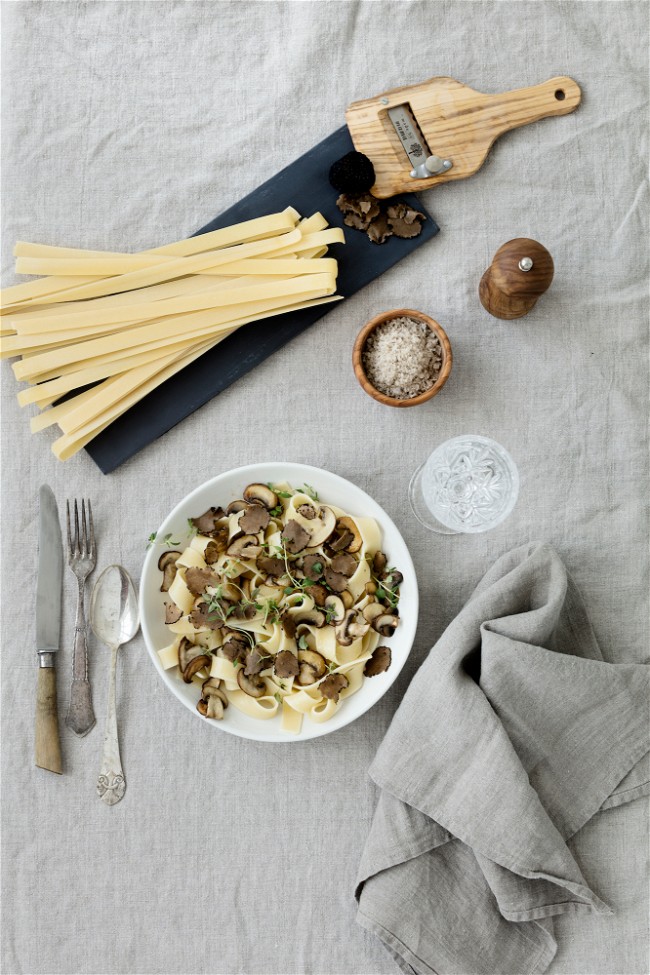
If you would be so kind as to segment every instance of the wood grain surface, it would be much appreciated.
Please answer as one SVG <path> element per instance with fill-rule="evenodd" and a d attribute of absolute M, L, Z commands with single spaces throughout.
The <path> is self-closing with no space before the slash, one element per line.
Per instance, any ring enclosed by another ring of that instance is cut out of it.
<path fill-rule="evenodd" d="M 366 393 L 383 405 L 402 408 L 420 405 L 437 395 L 445 384 L 451 372 L 453 359 L 450 341 L 445 331 L 440 324 L 426 314 L 412 309 L 400 308 L 381 313 L 368 322 L 359 333 L 355 342 L 352 359 L 355 376 Z M 380 325 L 392 319 L 402 317 L 410 317 L 426 323 L 438 337 L 442 350 L 442 364 L 436 381 L 429 389 L 418 395 L 409 399 L 400 399 L 388 396 L 375 388 L 368 379 L 363 364 L 363 351 L 369 335 Z"/>
<path fill-rule="evenodd" d="M 37 685 L 37 699 L 35 733 L 35 764 L 39 767 L 60 774 L 62 769 L 57 709 L 56 672 L 54 667 L 47 668 L 39 667 Z"/>
<path fill-rule="evenodd" d="M 533 308 L 541 295 L 548 290 L 554 275 L 554 264 L 552 256 L 542 244 L 529 238 L 515 238 L 502 245 L 496 253 L 491 264 L 482 277 L 479 286 L 479 297 L 485 309 L 495 317 L 507 320 L 523 317 Z M 529 271 L 524 271 L 519 266 L 519 262 L 525 257 L 531 258 L 533 264 Z"/>
<path fill-rule="evenodd" d="M 366 154 L 374 165 L 377 180 L 371 191 L 377 198 L 387 198 L 406 191 L 416 192 L 473 175 L 482 166 L 494 141 L 505 132 L 547 117 L 569 114 L 580 105 L 581 89 L 570 77 L 555 77 L 537 86 L 491 95 L 478 92 L 451 78 L 439 76 L 417 85 L 386 91 L 370 99 L 352 103 L 346 113 L 346 120 L 356 149 Z M 408 104 L 432 154 L 452 161 L 452 168 L 442 174 L 424 179 L 410 178 L 411 164 L 388 116 L 389 108 Z"/>

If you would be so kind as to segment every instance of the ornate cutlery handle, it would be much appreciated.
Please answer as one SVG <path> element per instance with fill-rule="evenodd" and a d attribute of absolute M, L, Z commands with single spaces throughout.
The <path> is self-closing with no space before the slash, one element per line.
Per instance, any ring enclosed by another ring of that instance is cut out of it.
<path fill-rule="evenodd" d="M 69 708 L 65 721 L 66 725 L 79 736 L 85 736 L 92 728 L 96 722 L 92 701 L 91 688 L 88 674 L 87 626 L 85 616 L 84 594 L 85 580 L 78 579 L 78 598 L 73 649 L 73 680 L 71 686 Z"/>
<path fill-rule="evenodd" d="M 101 770 L 97 783 L 97 792 L 100 798 L 108 805 L 112 805 L 120 801 L 124 795 L 126 788 L 126 783 L 121 764 L 117 731 L 116 708 L 116 694 L 115 690 L 117 657 L 119 647 L 112 648 L 112 655 L 109 688 L 106 727 Z"/>

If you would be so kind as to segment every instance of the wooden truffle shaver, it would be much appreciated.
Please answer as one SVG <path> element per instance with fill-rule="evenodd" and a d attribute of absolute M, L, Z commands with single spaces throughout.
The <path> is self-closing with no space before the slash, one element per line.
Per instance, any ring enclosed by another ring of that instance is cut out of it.
<path fill-rule="evenodd" d="M 417 192 L 473 175 L 483 164 L 494 141 L 505 132 L 546 117 L 570 114 L 580 105 L 581 89 L 570 77 L 556 77 L 536 86 L 493 95 L 480 93 L 451 78 L 438 77 L 419 84 L 387 91 L 367 100 L 352 103 L 346 113 L 346 120 L 356 150 L 365 154 L 373 163 L 376 181 L 370 191 L 376 198 L 388 198 L 403 192 Z"/>
<path fill-rule="evenodd" d="M 523 317 L 533 308 L 539 298 L 549 287 L 553 278 L 554 266 L 553 260 L 548 250 L 538 242 L 527 238 L 516 238 L 505 243 L 495 254 L 491 264 L 482 277 L 479 287 L 479 297 L 485 309 L 495 317 L 508 320 Z"/>

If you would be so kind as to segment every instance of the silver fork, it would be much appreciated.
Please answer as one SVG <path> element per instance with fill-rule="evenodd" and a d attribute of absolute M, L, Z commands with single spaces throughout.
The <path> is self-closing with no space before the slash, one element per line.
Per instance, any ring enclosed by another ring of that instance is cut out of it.
<path fill-rule="evenodd" d="M 85 614 L 85 583 L 87 578 L 94 569 L 96 561 L 96 550 L 91 506 L 88 500 L 88 522 L 86 518 L 86 503 L 82 500 L 80 525 L 78 503 L 74 500 L 74 537 L 71 528 L 70 501 L 66 502 L 67 522 L 68 563 L 78 582 L 78 598 L 73 651 L 73 678 L 71 687 L 69 707 L 65 722 L 78 736 L 85 736 L 96 723 L 92 702 L 91 688 L 88 675 L 87 626 Z"/>

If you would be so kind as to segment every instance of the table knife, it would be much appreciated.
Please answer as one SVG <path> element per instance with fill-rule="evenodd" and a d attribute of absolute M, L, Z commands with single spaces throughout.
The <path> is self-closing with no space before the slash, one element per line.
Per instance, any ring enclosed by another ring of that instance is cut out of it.
<path fill-rule="evenodd" d="M 36 717 L 35 724 L 35 763 L 38 767 L 60 774 L 62 769 L 58 723 L 55 660 L 60 641 L 61 608 L 63 565 L 63 550 L 57 504 L 51 488 L 44 484 L 40 489 L 38 574 L 36 600 L 36 645 L 39 665 L 38 670 Z"/>

